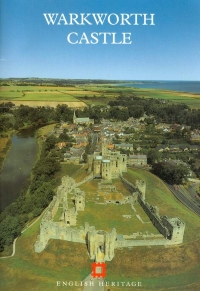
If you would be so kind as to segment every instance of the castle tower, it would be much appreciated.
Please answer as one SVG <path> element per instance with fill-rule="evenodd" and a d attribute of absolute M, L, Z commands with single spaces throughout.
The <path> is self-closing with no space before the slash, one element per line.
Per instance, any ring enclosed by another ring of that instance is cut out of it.
<path fill-rule="evenodd" d="M 91 259 L 93 259 L 94 260 L 96 256 L 97 247 L 96 238 L 97 235 L 96 230 L 91 230 L 93 231 L 89 231 L 87 235 L 88 243 L 87 241 L 88 246 L 88 250 L 90 258 Z"/>
<path fill-rule="evenodd" d="M 120 156 L 121 158 L 120 168 L 121 172 L 127 172 L 127 155 L 125 154 L 123 154 Z"/>
<path fill-rule="evenodd" d="M 110 261 L 112 260 L 114 256 L 115 242 L 117 236 L 116 229 L 113 228 L 110 233 L 106 233 L 105 240 L 105 259 L 106 261 Z"/>
<path fill-rule="evenodd" d="M 110 160 L 108 160 L 104 159 L 103 161 L 102 159 L 102 179 L 107 180 L 111 180 L 112 178 L 111 171 L 111 167 Z"/>
<path fill-rule="evenodd" d="M 163 224 L 167 227 L 167 228 L 169 232 L 168 239 L 172 240 L 175 243 L 182 243 L 183 241 L 184 232 L 185 228 L 185 223 L 178 217 L 173 218 L 169 218 L 166 216 L 162 217 L 162 219 Z"/>
<path fill-rule="evenodd" d="M 106 157 L 108 153 L 107 143 L 108 142 L 104 141 L 102 143 L 102 156 L 105 157 Z"/>

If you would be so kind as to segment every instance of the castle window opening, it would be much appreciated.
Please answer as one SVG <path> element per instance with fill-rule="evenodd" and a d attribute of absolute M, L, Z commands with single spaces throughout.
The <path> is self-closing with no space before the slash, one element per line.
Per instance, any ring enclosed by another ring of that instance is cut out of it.
<path fill-rule="evenodd" d="M 104 245 L 101 245 L 100 248 L 101 252 L 104 253 Z"/>

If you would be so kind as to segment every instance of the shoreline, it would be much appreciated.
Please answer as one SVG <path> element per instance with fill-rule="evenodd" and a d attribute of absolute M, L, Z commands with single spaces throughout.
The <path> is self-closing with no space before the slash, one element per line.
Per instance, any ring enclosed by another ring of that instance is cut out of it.
<path fill-rule="evenodd" d="M 6 143 L 4 148 L 1 151 L 0 155 L 3 155 L 1 156 L 0 165 L 0 174 L 1 172 L 8 154 L 12 146 L 12 141 L 11 139 L 12 135 L 16 132 L 12 133 L 7 137 L 6 138 L 8 139 Z"/>

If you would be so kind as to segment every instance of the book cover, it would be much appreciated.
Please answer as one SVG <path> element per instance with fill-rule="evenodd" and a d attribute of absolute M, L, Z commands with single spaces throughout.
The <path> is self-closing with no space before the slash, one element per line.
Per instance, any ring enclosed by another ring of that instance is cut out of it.
<path fill-rule="evenodd" d="M 200 212 L 199 206 L 200 164 L 200 72 L 199 68 L 200 56 L 200 2 L 196 0 L 106 0 L 93 1 L 79 0 L 1 0 L 1 46 L 1 65 L 0 128 L 1 142 L 0 151 L 1 173 L 1 222 L 0 226 L 1 238 L 1 290 L 59 290 L 86 291 L 99 290 L 112 291 L 200 290 L 199 276 L 200 258 L 199 246 Z"/>

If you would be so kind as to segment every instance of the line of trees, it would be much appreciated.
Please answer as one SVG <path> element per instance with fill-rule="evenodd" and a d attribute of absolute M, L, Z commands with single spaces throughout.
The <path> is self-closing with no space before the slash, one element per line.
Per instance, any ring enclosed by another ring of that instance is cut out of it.
<path fill-rule="evenodd" d="M 162 100 L 150 98 L 141 98 L 134 95 L 127 97 L 122 95 L 107 104 L 111 107 L 97 106 L 89 106 L 81 110 L 76 110 L 76 117 L 88 117 L 95 120 L 95 123 L 99 123 L 102 118 L 114 119 L 124 121 L 130 117 L 137 118 L 143 117 L 144 113 L 148 115 L 153 115 L 158 122 L 175 123 L 185 124 L 194 128 L 200 128 L 200 110 L 191 109 L 183 103 L 177 104 L 170 102 L 163 103 Z M 39 107 L 35 108 L 25 105 L 21 105 L 13 111 L 12 109 L 13 105 L 12 102 L 9 102 L 0 104 L 0 112 L 11 112 L 15 118 L 14 128 L 17 129 L 21 128 L 26 125 L 41 125 L 51 121 L 61 122 L 59 121 L 72 122 L 73 118 L 73 110 L 64 104 L 58 104 L 56 108 L 48 107 Z M 6 124 L 5 119 L 2 123 Z"/>
<path fill-rule="evenodd" d="M 160 122 L 175 123 L 185 124 L 190 126 L 193 128 L 200 128 L 200 122 L 199 124 L 200 116 L 200 110 L 190 109 L 185 103 L 176 104 L 172 102 L 163 102 L 163 100 L 156 99 L 150 98 L 141 98 L 134 95 L 128 97 L 124 97 L 123 95 L 108 103 L 112 107 L 118 108 L 122 107 L 128 109 L 128 116 L 136 118 L 142 117 L 145 112 L 148 115 L 154 115 L 156 119 Z M 124 110 L 123 108 L 119 110 Z M 111 116 L 113 111 L 111 111 Z"/>

